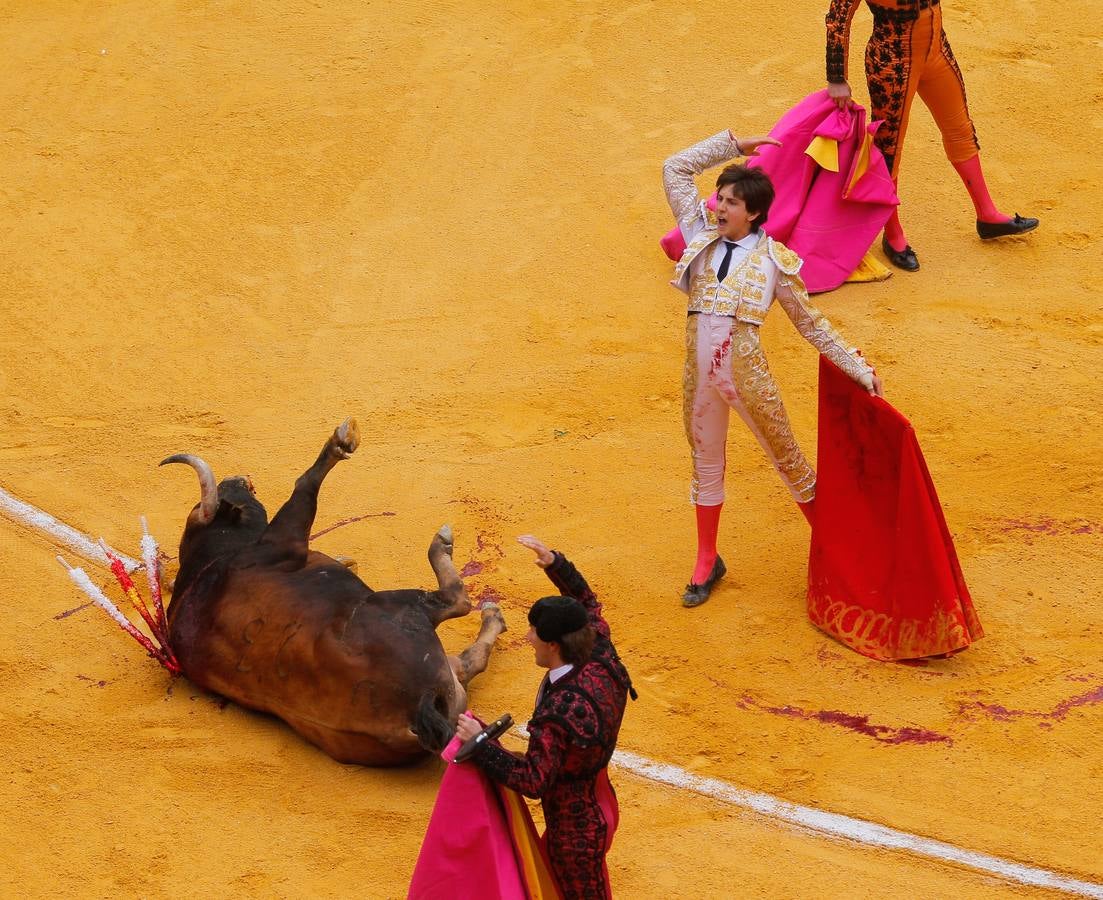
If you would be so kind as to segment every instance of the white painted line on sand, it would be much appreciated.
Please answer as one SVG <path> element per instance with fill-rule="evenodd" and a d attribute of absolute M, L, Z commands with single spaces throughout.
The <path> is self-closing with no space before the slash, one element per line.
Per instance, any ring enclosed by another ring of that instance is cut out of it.
<path fill-rule="evenodd" d="M 828 837 L 845 839 L 864 845 L 904 851 L 945 862 L 954 863 L 1019 884 L 1051 889 L 1103 900 L 1103 884 L 1082 881 L 1043 869 L 1025 865 L 851 817 L 799 805 L 765 794 L 744 790 L 721 780 L 697 776 L 679 767 L 654 761 L 627 751 L 615 751 L 612 761 L 617 767 L 648 780 L 698 794 L 725 803 L 755 812 Z"/>
<path fill-rule="evenodd" d="M 90 561 L 105 567 L 109 566 L 106 555 L 98 543 L 86 535 L 39 509 L 17 498 L 0 488 L 0 513 L 17 523 L 29 528 L 37 529 L 53 542 L 69 549 Z M 111 548 L 113 552 L 121 559 L 127 571 L 131 572 L 141 567 L 141 563 Z"/>

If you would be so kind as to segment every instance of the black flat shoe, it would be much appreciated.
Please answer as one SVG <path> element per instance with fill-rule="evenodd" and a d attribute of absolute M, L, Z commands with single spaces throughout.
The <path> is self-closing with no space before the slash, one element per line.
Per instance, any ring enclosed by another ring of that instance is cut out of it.
<path fill-rule="evenodd" d="M 890 244 L 886 238 L 882 239 L 882 249 L 891 264 L 898 268 L 907 271 L 917 271 L 920 267 L 918 259 L 914 251 L 910 245 L 906 245 L 903 251 L 896 251 Z"/>
<path fill-rule="evenodd" d="M 1033 230 L 1038 227 L 1040 221 L 1036 218 L 1022 217 L 1017 212 L 1012 219 L 1005 222 L 992 223 L 976 220 L 977 233 L 981 239 L 987 240 L 1005 236 L 1024 234 Z"/>
<path fill-rule="evenodd" d="M 683 598 L 683 607 L 690 608 L 699 606 L 707 601 L 714 586 L 726 573 L 726 567 L 722 559 L 718 556 L 708 577 L 704 583 L 687 585 Z"/>

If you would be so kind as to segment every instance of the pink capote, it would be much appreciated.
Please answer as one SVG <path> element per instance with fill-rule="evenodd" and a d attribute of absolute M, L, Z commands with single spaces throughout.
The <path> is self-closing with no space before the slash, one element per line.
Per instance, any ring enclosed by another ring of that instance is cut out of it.
<path fill-rule="evenodd" d="M 445 771 L 408 892 L 408 900 L 484 900 L 489 897 L 505 900 L 528 900 L 528 894 L 496 787 L 474 763 L 450 764 L 462 743 L 457 735 L 441 755 L 449 764 Z"/>
<path fill-rule="evenodd" d="M 842 284 L 858 266 L 899 201 L 883 157 L 871 140 L 880 123 L 866 124 L 866 110 L 858 105 L 839 111 L 824 89 L 805 98 L 781 118 L 768 134 L 782 143 L 782 147 L 762 146 L 746 165 L 764 170 L 773 181 L 777 194 L 763 230 L 798 254 L 805 261 L 801 274 L 810 293 L 832 290 Z M 670 259 L 679 260 L 686 246 L 680 229 L 675 227 L 659 242 Z M 837 172 L 820 165 L 828 157 L 814 146 L 817 137 L 839 142 Z M 715 210 L 715 195 L 709 198 L 709 207 Z"/>

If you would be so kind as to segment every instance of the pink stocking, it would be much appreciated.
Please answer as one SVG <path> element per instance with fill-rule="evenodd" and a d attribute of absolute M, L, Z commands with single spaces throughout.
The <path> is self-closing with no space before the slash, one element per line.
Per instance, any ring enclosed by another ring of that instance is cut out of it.
<path fill-rule="evenodd" d="M 717 556 L 717 538 L 720 517 L 723 503 L 714 506 L 695 505 L 696 513 L 698 544 L 697 559 L 693 575 L 691 580 L 693 584 L 704 584 L 711 572 Z"/>
<path fill-rule="evenodd" d="M 979 153 L 962 162 L 954 162 L 953 164 L 967 189 L 975 207 L 977 220 L 996 224 L 1009 221 L 1010 217 L 1000 212 L 995 205 L 990 195 L 982 172 Z"/>
<path fill-rule="evenodd" d="M 902 252 L 908 244 L 906 237 L 898 216 L 898 208 L 894 208 L 889 219 L 884 228 L 884 234 L 887 241 L 892 248 L 898 252 Z"/>

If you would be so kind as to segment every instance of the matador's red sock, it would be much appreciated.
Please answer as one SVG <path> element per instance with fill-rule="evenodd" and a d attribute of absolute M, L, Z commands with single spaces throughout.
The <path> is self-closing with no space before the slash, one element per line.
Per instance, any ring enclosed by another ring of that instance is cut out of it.
<path fill-rule="evenodd" d="M 903 229 L 899 219 L 897 208 L 894 208 L 889 219 L 884 228 L 884 234 L 887 241 L 894 250 L 901 252 L 907 247 L 908 243 Z"/>
<path fill-rule="evenodd" d="M 965 185 L 975 206 L 976 216 L 979 221 L 994 223 L 1009 221 L 1011 217 L 1001 213 L 995 205 L 990 195 L 984 178 L 978 153 L 966 161 L 952 163 Z"/>
<path fill-rule="evenodd" d="M 717 539 L 719 522 L 723 503 L 713 506 L 695 505 L 696 514 L 698 545 L 697 559 L 691 581 L 695 584 L 702 584 L 708 579 L 717 558 Z"/>

